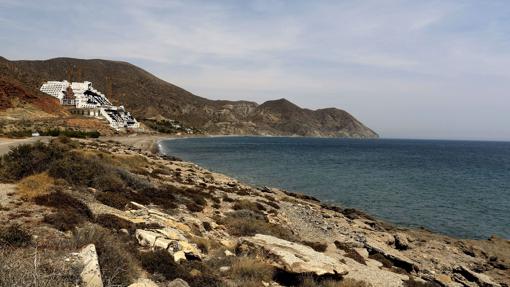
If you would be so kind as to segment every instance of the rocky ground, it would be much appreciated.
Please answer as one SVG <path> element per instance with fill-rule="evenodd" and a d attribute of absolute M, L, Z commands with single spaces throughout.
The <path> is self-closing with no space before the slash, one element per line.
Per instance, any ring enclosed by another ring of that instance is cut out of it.
<path fill-rule="evenodd" d="M 20 234 L 29 230 L 32 238 L 28 244 L 9 244 L 10 255 L 19 252 L 32 260 L 35 244 L 43 262 L 45 253 L 50 266 L 68 270 L 55 277 L 62 286 L 70 286 L 77 283 L 86 286 L 211 286 L 510 286 L 510 241 L 494 237 L 487 240 L 460 240 L 419 229 L 399 228 L 373 218 L 357 210 L 326 205 L 311 197 L 272 188 L 251 186 L 221 174 L 211 172 L 192 163 L 152 153 L 146 142 L 134 141 L 136 147 L 114 141 L 81 140 L 73 143 L 54 143 L 75 159 L 68 163 L 63 159 L 20 178 L 5 177 L 6 184 L 0 185 L 0 224 L 4 231 L 0 233 L 0 244 L 13 236 L 4 235 L 15 230 Z M 9 286 L 1 278 L 13 273 L 12 269 L 0 267 L 0 286 Z M 102 178 L 104 173 L 104 181 L 88 180 L 93 176 Z"/>

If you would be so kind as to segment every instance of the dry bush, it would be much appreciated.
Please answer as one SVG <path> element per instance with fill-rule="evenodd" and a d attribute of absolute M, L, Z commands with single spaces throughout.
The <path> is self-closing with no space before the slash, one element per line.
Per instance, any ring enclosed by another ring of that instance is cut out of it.
<path fill-rule="evenodd" d="M 32 237 L 30 233 L 24 228 L 16 224 L 14 224 L 7 227 L 0 228 L 0 247 L 4 248 L 6 246 L 21 247 L 29 245 L 32 241 Z"/>
<path fill-rule="evenodd" d="M 202 224 L 205 230 L 207 231 L 211 231 L 213 229 L 210 223 L 206 221 L 205 220 Z"/>
<path fill-rule="evenodd" d="M 234 260 L 231 266 L 231 270 L 229 272 L 229 277 L 236 282 L 237 286 L 246 286 L 250 285 L 257 286 L 256 284 L 262 285 L 261 281 L 271 282 L 275 271 L 272 266 L 258 259 L 250 257 L 239 257 Z"/>
<path fill-rule="evenodd" d="M 88 207 L 83 202 L 60 190 L 48 194 L 35 197 L 34 200 L 36 204 L 52 207 L 56 209 L 55 213 L 44 215 L 43 221 L 53 226 L 57 229 L 63 231 L 73 230 L 75 227 L 84 223 L 93 217 L 92 213 Z"/>
<path fill-rule="evenodd" d="M 13 148 L 5 155 L 1 159 L 1 165 L 0 176 L 7 180 L 18 180 L 24 177 L 46 171 L 49 164 L 62 158 L 69 147 L 66 145 L 55 142 L 54 144 L 49 145 L 39 142 L 31 145 L 29 144 L 20 145 Z"/>
<path fill-rule="evenodd" d="M 325 252 L 328 246 L 326 243 L 322 242 L 304 241 L 302 241 L 302 243 L 310 247 L 316 251 L 319 252 Z"/>
<path fill-rule="evenodd" d="M 116 230 L 125 229 L 133 233 L 136 229 L 136 224 L 133 223 L 125 219 L 119 217 L 112 214 L 100 214 L 95 220 L 96 223 L 106 228 Z"/>
<path fill-rule="evenodd" d="M 17 185 L 18 193 L 23 200 L 33 200 L 35 197 L 49 194 L 51 191 L 56 181 L 45 172 L 38 174 L 29 176 L 22 179 Z"/>
<path fill-rule="evenodd" d="M 410 275 L 410 279 L 406 281 L 404 281 L 404 286 L 407 287 L 436 287 L 441 286 L 435 283 L 429 282 L 423 282 L 415 280 L 415 278 L 411 276 Z"/>
<path fill-rule="evenodd" d="M 316 279 L 310 276 L 305 276 L 302 280 L 298 286 L 301 287 L 371 287 L 372 285 L 364 282 L 358 281 L 351 279 L 336 280 L 332 279 L 326 279 L 322 280 Z"/>
<path fill-rule="evenodd" d="M 225 194 L 222 198 L 223 202 L 234 202 L 235 200 L 231 198 L 226 195 Z"/>
<path fill-rule="evenodd" d="M 278 225 L 267 222 L 267 219 L 259 214 L 244 210 L 229 213 L 226 218 L 220 220 L 219 223 L 224 224 L 231 235 L 238 236 L 252 236 L 256 234 L 262 234 L 271 235 L 283 239 L 291 241 L 295 241 L 297 240 L 296 236 L 292 232 L 292 231 L 280 225 Z"/>
<path fill-rule="evenodd" d="M 120 210 L 124 210 L 125 206 L 130 203 L 130 200 L 126 197 L 125 193 L 119 192 L 98 192 L 95 194 L 95 198 L 102 203 Z"/>
<path fill-rule="evenodd" d="M 175 262 L 172 256 L 166 250 L 156 250 L 139 254 L 140 260 L 144 269 L 155 276 L 161 276 L 167 280 L 173 280 L 177 278 L 180 278 L 188 282 L 191 287 L 198 287 L 209 286 L 216 287 L 225 286 L 217 274 L 216 271 L 209 268 L 199 261 L 187 261 L 180 264 Z M 195 269 L 199 271 L 199 275 L 193 276 L 189 272 Z"/>
<path fill-rule="evenodd" d="M 257 202 L 253 202 L 248 200 L 240 200 L 236 202 L 235 202 L 233 206 L 231 207 L 235 210 L 240 210 L 244 209 L 245 210 L 249 210 L 254 212 L 259 213 L 266 210 L 266 208 L 261 204 Z"/>
<path fill-rule="evenodd" d="M 201 212 L 204 208 L 204 206 L 200 205 L 197 204 L 193 202 L 190 202 L 186 204 L 187 209 L 192 212 Z"/>
<path fill-rule="evenodd" d="M 133 248 L 127 245 L 125 241 L 121 240 L 121 236 L 113 234 L 111 231 L 96 225 L 89 225 L 82 228 L 76 229 L 73 233 L 74 244 L 77 248 L 81 248 L 89 244 L 94 244 L 98 255 L 103 282 L 107 286 L 126 286 L 130 284 L 139 277 L 140 271 L 138 265 L 138 261 L 130 252 Z"/>
<path fill-rule="evenodd" d="M 79 281 L 80 266 L 72 265 L 64 260 L 65 254 L 50 250 L 39 250 L 35 248 L 0 248 L 0 287 L 73 287 L 78 285 Z"/>

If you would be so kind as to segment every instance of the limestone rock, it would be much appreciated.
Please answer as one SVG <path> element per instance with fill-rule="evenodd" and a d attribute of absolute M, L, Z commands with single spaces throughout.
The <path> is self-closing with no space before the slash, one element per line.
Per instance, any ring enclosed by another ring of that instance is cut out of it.
<path fill-rule="evenodd" d="M 337 260 L 322 253 L 316 251 L 310 247 L 300 244 L 288 241 L 268 235 L 257 234 L 252 237 L 245 237 L 241 238 L 241 245 L 245 245 L 248 250 L 254 249 L 256 251 L 261 251 L 265 253 L 270 253 L 271 263 L 276 267 L 292 273 L 312 273 L 319 276 L 324 275 L 344 275 L 348 273 L 345 265 Z"/>
<path fill-rule="evenodd" d="M 100 269 L 98 258 L 95 246 L 94 244 L 89 244 L 83 248 L 79 254 L 79 256 L 84 267 L 80 275 L 82 282 L 82 286 L 87 287 L 103 287 L 103 284 Z"/>
<path fill-rule="evenodd" d="M 467 279 L 470 281 L 472 281 L 476 282 L 479 286 L 486 287 L 501 287 L 501 285 L 492 281 L 492 279 L 488 276 L 484 274 L 474 272 L 465 266 L 461 265 L 455 269 L 455 271 L 461 274 Z"/>
<path fill-rule="evenodd" d="M 159 287 L 157 284 L 152 281 L 153 280 L 148 279 L 140 278 L 142 279 L 138 279 L 138 281 L 128 286 L 129 287 Z"/>
<path fill-rule="evenodd" d="M 379 253 L 391 260 L 397 262 L 405 269 L 409 272 L 419 269 L 416 263 L 403 255 L 398 251 L 390 247 L 385 244 L 379 243 L 379 242 L 369 238 L 367 238 L 364 244 L 367 249 L 370 253 L 373 252 Z"/>
<path fill-rule="evenodd" d="M 188 283 L 185 281 L 179 278 L 176 279 L 167 284 L 167 287 L 190 287 Z"/>
<path fill-rule="evenodd" d="M 185 255 L 184 251 L 178 251 L 174 253 L 173 256 L 175 262 L 185 261 L 186 259 L 186 253 Z"/>

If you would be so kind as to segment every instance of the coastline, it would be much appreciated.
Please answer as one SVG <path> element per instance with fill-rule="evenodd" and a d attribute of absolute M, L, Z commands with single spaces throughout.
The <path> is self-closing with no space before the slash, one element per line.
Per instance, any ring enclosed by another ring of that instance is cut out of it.
<path fill-rule="evenodd" d="M 359 210 L 328 205 L 312 197 L 275 188 L 253 186 L 220 173 L 212 172 L 195 164 L 157 153 L 160 141 L 179 137 L 134 135 L 126 137 L 103 137 L 99 139 L 79 139 L 81 152 L 87 155 L 96 154 L 110 159 L 116 168 L 129 168 L 130 172 L 149 183 L 172 191 L 171 202 L 166 199 L 161 199 L 162 193 L 147 193 L 145 198 L 138 195 L 126 204 L 117 204 L 119 193 L 90 187 L 86 193 L 78 189 L 69 188 L 66 192 L 86 204 L 92 213 L 92 218 L 116 217 L 143 226 L 131 231 L 123 231 L 136 238 L 141 246 L 145 247 L 161 235 L 167 244 L 177 237 L 163 230 L 178 230 L 180 240 L 193 240 L 198 237 L 223 247 L 241 257 L 246 252 L 263 252 L 261 259 L 275 267 L 297 276 L 310 273 L 317 277 L 332 276 L 338 280 L 354 280 L 377 286 L 409 286 L 407 282 L 432 282 L 438 286 L 506 286 L 495 282 L 510 284 L 510 241 L 494 237 L 487 240 L 466 240 L 455 238 L 421 229 L 403 228 L 377 219 Z M 1 203 L 9 208 L 0 211 L 0 216 L 11 216 L 41 207 L 29 202 L 19 205 L 15 197 L 8 203 Z M 210 260 L 216 260 L 217 253 L 197 250 L 196 244 L 187 249 L 206 264 Z M 39 223 L 31 227 L 38 236 L 48 234 L 48 225 Z M 289 258 L 308 258 L 296 265 Z M 160 231 L 151 227 L 154 222 L 166 228 Z M 177 243 L 189 247 L 189 241 Z M 14 189 L 16 185 L 9 185 L 10 190 Z M 94 219 L 93 224 L 102 224 Z"/>

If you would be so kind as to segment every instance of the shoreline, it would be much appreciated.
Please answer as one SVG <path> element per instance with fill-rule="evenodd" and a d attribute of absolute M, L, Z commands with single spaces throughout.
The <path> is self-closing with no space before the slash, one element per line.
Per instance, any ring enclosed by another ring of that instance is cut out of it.
<path fill-rule="evenodd" d="M 93 153 L 110 158 L 117 168 L 127 170 L 154 189 L 117 192 L 104 190 L 99 186 L 82 190 L 69 187 L 66 192 L 86 204 L 91 212 L 91 224 L 102 224 L 95 218 L 102 218 L 106 215 L 141 225 L 135 230 L 127 230 L 123 232 L 137 240 L 142 249 L 155 240 L 151 236 L 161 237 L 166 243 L 163 249 L 169 248 L 168 241 L 180 240 L 178 246 L 191 246 L 186 252 L 191 252 L 205 264 L 211 259 L 220 259 L 222 253 L 200 251 L 192 242 L 197 239 L 227 250 L 237 259 L 255 252 L 261 252 L 263 261 L 298 276 L 311 273 L 317 276 L 339 276 L 335 278 L 365 282 L 375 287 L 398 286 L 410 286 L 405 282 L 416 281 L 423 283 L 431 282 L 444 287 L 475 286 L 509 286 L 510 282 L 510 241 L 494 237 L 487 240 L 465 240 L 421 229 L 404 228 L 373 217 L 360 210 L 329 205 L 313 197 L 290 192 L 277 188 L 257 187 L 220 173 L 212 172 L 194 163 L 180 160 L 154 152 L 163 140 L 172 140 L 180 137 L 134 135 L 126 137 L 105 137 L 98 139 L 79 139 L 81 152 L 89 156 Z M 27 202 L 18 207 L 14 197 L 6 209 L 0 211 L 10 213 L 6 217 L 43 207 Z M 31 220 L 37 235 L 48 234 L 48 225 Z M 135 198 L 127 197 L 128 203 L 118 204 L 119 196 L 136 196 Z M 306 258 L 295 266 L 292 258 Z M 176 237 L 167 230 L 177 230 L 182 236 Z M 171 190 L 173 195 L 164 196 L 163 190 Z M 153 227 L 154 221 L 161 227 Z M 295 286 L 290 283 L 282 286 Z"/>
<path fill-rule="evenodd" d="M 494 236 L 510 242 L 510 238 L 506 238 L 498 235 L 490 235 L 486 237 L 461 237 L 452 235 L 438 231 L 432 230 L 425 226 L 411 223 L 412 224 L 405 224 L 395 223 L 372 214 L 367 210 L 348 206 L 342 203 L 334 202 L 328 202 L 319 199 L 311 195 L 305 194 L 299 191 L 287 190 L 283 188 L 278 188 L 276 189 L 284 190 L 289 193 L 297 195 L 303 195 L 307 197 L 312 198 L 320 204 L 332 208 L 339 207 L 337 208 L 355 210 L 364 215 L 373 219 L 400 229 L 419 230 L 428 232 L 439 235 L 462 240 L 486 240 Z M 167 154 L 163 153 L 161 149 L 161 142 L 168 140 L 168 141 L 181 139 L 194 138 L 204 138 L 227 137 L 244 137 L 244 135 L 218 136 L 194 136 L 185 135 L 181 136 L 176 136 L 164 137 L 158 136 L 147 138 L 141 137 L 137 140 L 144 141 L 145 139 L 145 149 L 140 149 L 143 151 L 151 152 L 158 155 L 174 157 L 177 155 Z M 193 164 L 203 169 L 208 169 L 194 162 L 184 161 Z M 119 142 L 129 145 L 130 140 L 126 141 L 121 139 Z M 235 176 L 225 175 L 239 181 Z M 140 146 L 136 144 L 135 148 L 140 148 Z M 252 136 L 255 137 L 266 137 L 264 136 Z M 268 188 L 276 188 L 271 186 Z"/>

